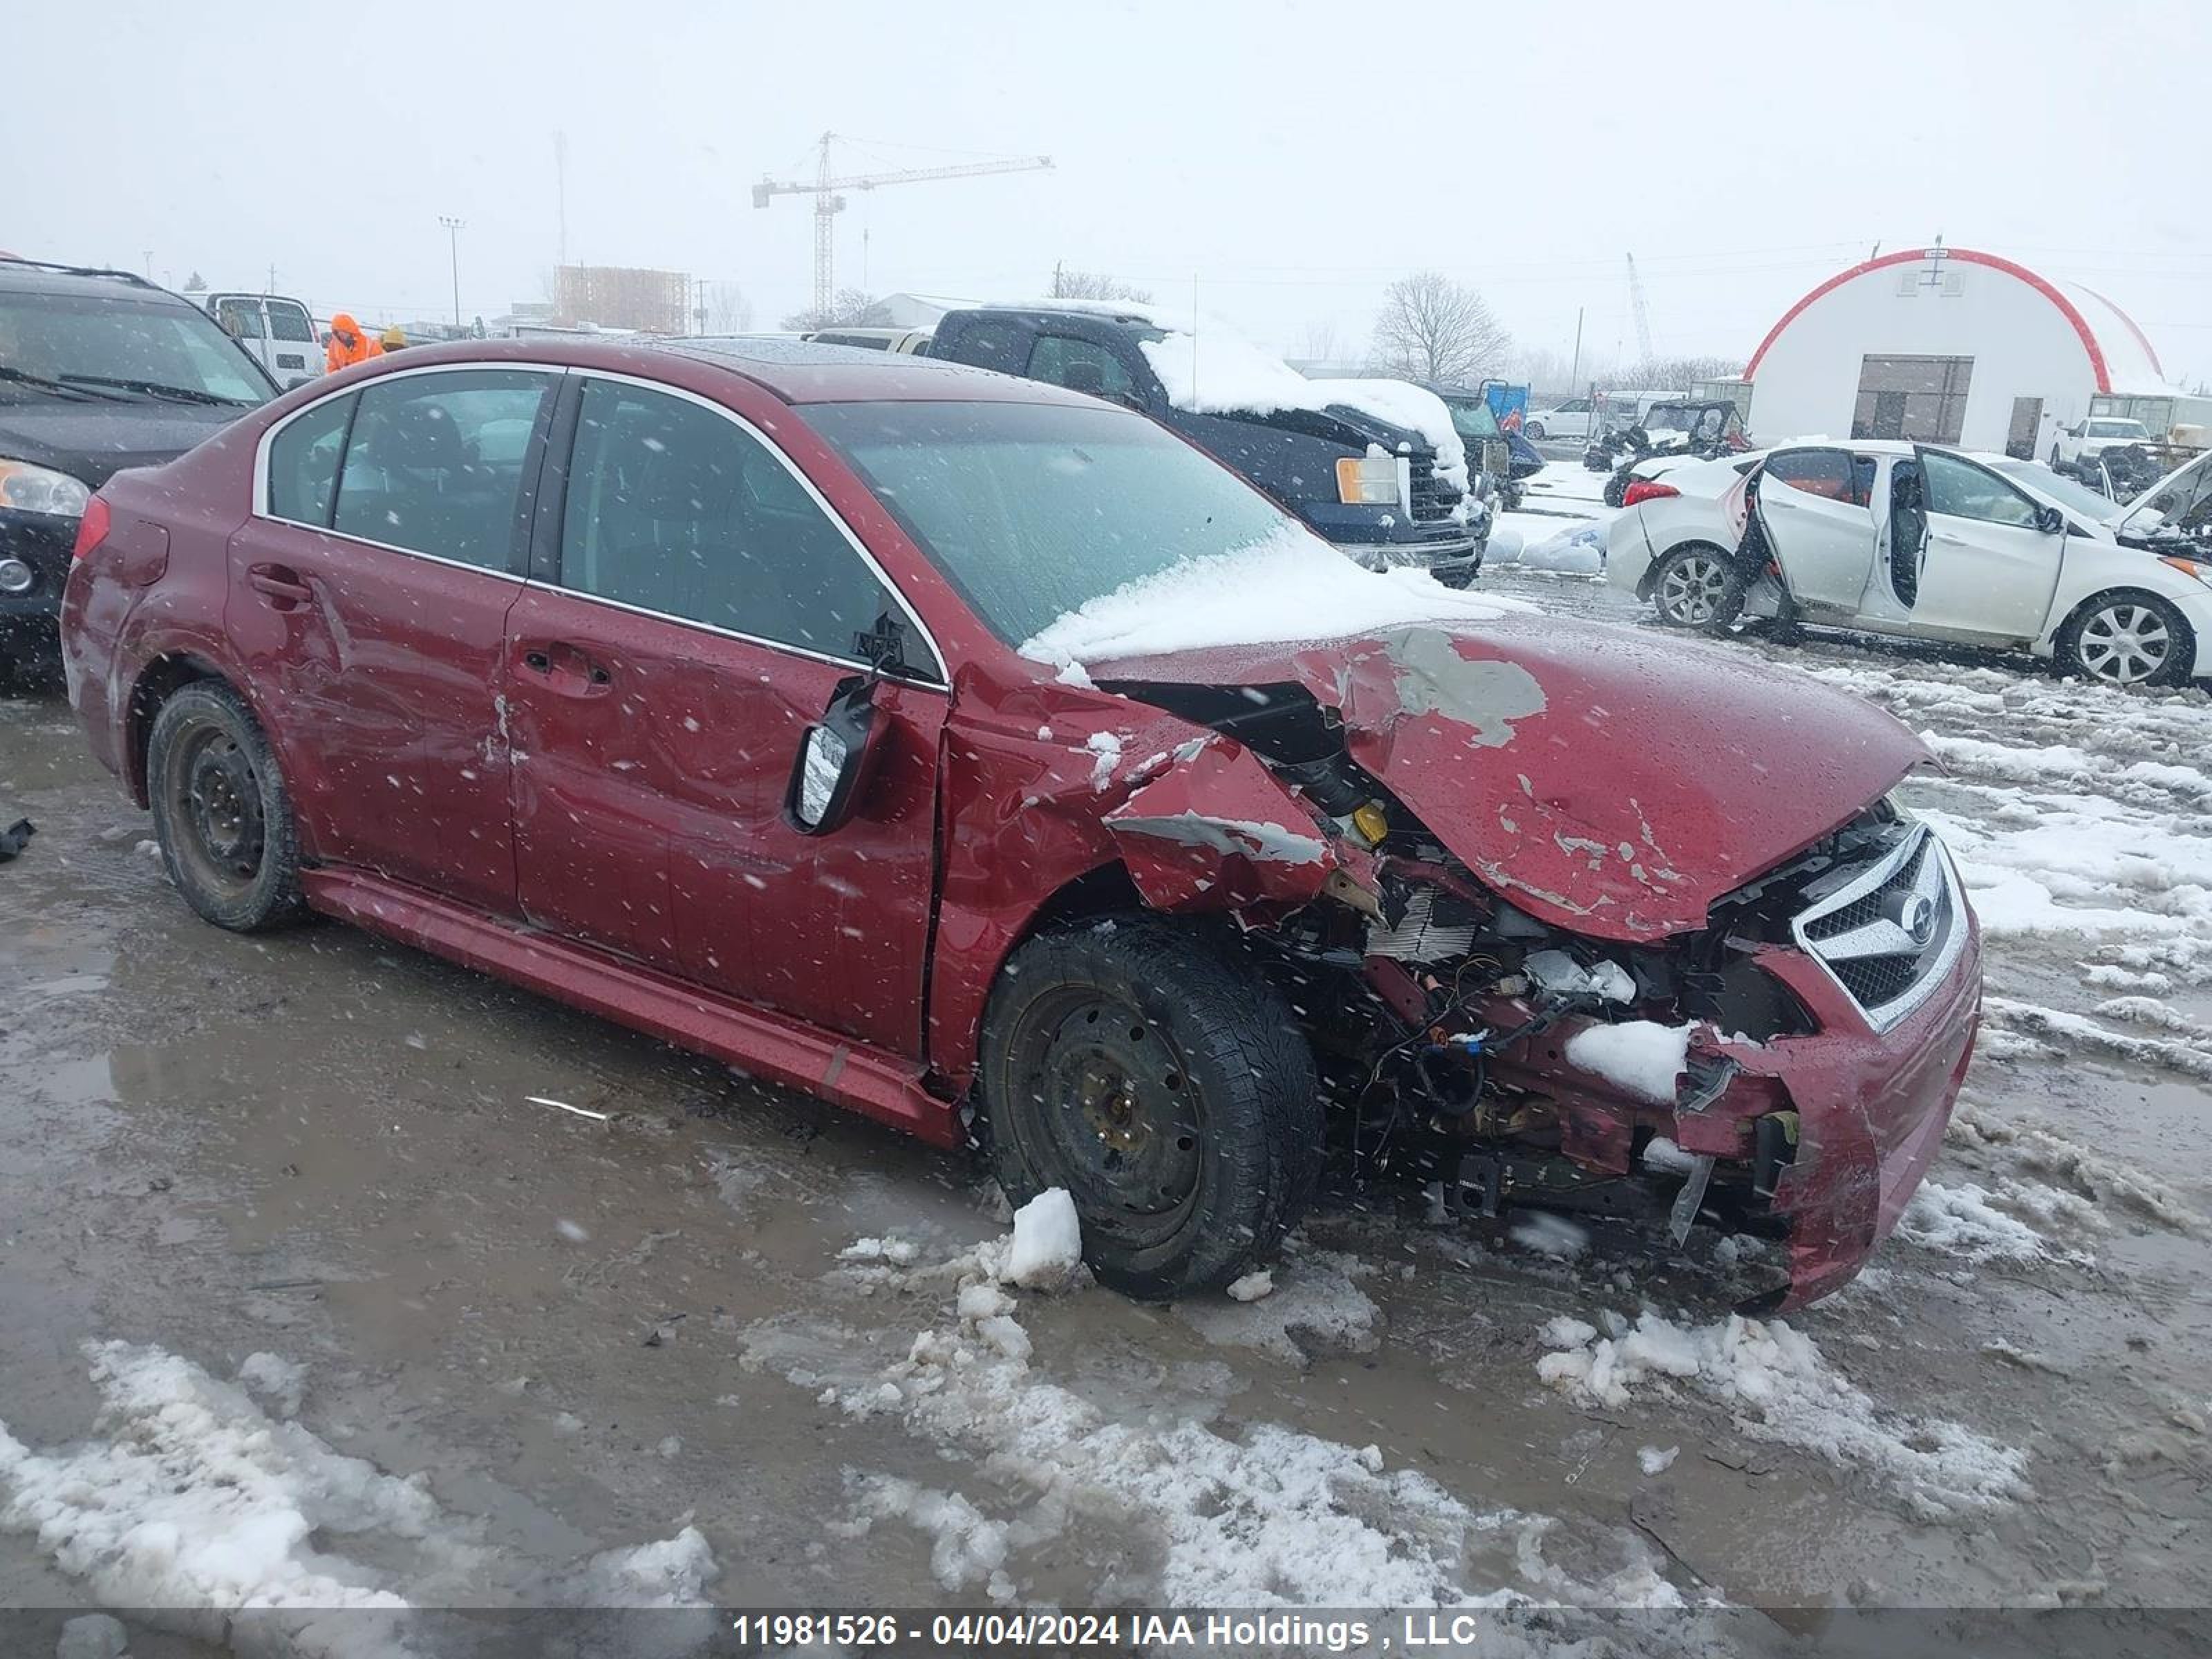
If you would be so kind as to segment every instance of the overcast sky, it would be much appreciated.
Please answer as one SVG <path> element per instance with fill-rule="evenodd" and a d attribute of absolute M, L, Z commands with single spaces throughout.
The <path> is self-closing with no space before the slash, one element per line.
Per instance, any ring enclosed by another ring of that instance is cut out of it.
<path fill-rule="evenodd" d="M 1051 154 L 1054 170 L 854 192 L 838 224 L 838 284 L 1000 298 L 1043 292 L 1054 262 L 1109 270 L 1212 314 L 1292 355 L 1331 330 L 1340 351 L 1357 351 L 1388 281 L 1429 267 L 1478 287 L 1519 340 L 1566 355 L 1585 307 L 1585 363 L 1635 353 L 1622 255 L 1644 270 L 1656 349 L 1746 356 L 1789 302 L 1843 264 L 1942 235 L 2095 287 L 2135 315 L 2176 378 L 2212 378 L 2212 220 L 2201 204 L 2212 5 L 1949 1 L 1941 3 L 1349 5 L 1182 0 L 1165 4 L 572 3 L 563 1 L 194 6 L 111 3 L 21 6 L 9 21 L 0 153 L 9 160 L 0 246 L 40 258 L 151 265 L 157 278 L 278 289 L 380 319 L 450 311 L 445 214 L 460 216 L 460 305 L 469 316 L 544 297 L 559 242 L 554 134 L 566 133 L 568 251 L 574 260 L 665 266 L 742 284 L 763 328 L 807 301 L 811 248 L 807 198 L 751 206 L 755 180 L 809 175 L 820 132 L 858 135 L 837 153 L 844 172 L 951 164 L 974 152 Z"/>

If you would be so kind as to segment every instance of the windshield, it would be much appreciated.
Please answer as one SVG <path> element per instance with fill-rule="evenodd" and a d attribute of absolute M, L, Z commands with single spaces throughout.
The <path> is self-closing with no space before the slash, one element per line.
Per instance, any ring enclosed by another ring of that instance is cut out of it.
<path fill-rule="evenodd" d="M 2100 494 L 2036 462 L 2010 459 L 1990 462 L 1994 469 L 2027 485 L 2069 509 L 2095 521 L 2102 521 L 2115 513 L 2115 502 Z"/>
<path fill-rule="evenodd" d="M 2140 421 L 2123 419 L 2099 419 L 2089 422 L 2087 435 L 2097 438 L 2118 438 L 2136 439 L 2148 437 L 2148 430 Z"/>
<path fill-rule="evenodd" d="M 1446 400 L 1454 427 L 1464 443 L 1474 443 L 1502 436 L 1501 429 L 1495 416 L 1486 399 L 1450 398 Z"/>
<path fill-rule="evenodd" d="M 265 402 L 276 392 L 273 383 L 204 312 L 180 303 L 148 301 L 126 294 L 43 294 L 0 291 L 0 364 L 25 376 L 110 396 L 152 401 L 210 402 L 249 407 Z M 11 395 L 21 395 L 26 382 L 17 378 L 0 384 Z"/>
<path fill-rule="evenodd" d="M 1006 403 L 830 403 L 808 409 L 808 422 L 844 455 L 1000 639 L 1016 646 L 1089 601 L 1191 560 L 1224 554 L 1261 542 L 1294 521 L 1232 473 L 1141 416 L 1111 409 Z"/>

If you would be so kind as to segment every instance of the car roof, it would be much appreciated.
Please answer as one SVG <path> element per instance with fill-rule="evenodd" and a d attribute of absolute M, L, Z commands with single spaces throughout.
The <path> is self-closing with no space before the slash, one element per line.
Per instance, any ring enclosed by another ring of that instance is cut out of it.
<path fill-rule="evenodd" d="M 89 295 L 96 297 L 122 298 L 191 307 L 191 301 L 131 271 L 46 263 L 0 254 L 0 292 Z"/>
<path fill-rule="evenodd" d="M 629 337 L 613 338 L 576 337 L 453 342 L 410 349 L 395 360 L 381 360 L 395 369 L 437 363 L 524 362 L 649 376 L 674 360 L 722 369 L 743 377 L 789 404 L 861 401 L 994 401 L 1098 406 L 1100 400 L 1057 386 L 943 360 L 840 345 L 755 336 Z"/>

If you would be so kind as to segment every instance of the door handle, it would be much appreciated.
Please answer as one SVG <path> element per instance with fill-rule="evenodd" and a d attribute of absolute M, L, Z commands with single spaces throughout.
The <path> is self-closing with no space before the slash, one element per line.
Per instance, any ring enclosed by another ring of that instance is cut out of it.
<path fill-rule="evenodd" d="M 253 590 L 274 602 L 276 609 L 283 610 L 313 603 L 313 590 L 301 580 L 296 573 L 287 567 L 264 564 L 251 567 L 247 574 L 247 583 Z"/>
<path fill-rule="evenodd" d="M 555 690 L 569 696 L 592 696 L 604 692 L 611 684 L 611 672 L 582 649 L 567 641 L 553 641 L 544 646 L 526 648 L 520 658 L 525 669 L 545 678 Z"/>

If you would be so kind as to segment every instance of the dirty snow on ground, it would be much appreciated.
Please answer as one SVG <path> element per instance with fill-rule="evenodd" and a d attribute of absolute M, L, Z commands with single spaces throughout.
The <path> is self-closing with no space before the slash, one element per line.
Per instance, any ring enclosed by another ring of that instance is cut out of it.
<path fill-rule="evenodd" d="M 1021 654 L 1038 662 L 1096 664 L 1166 652 L 1243 644 L 1280 644 L 1350 636 L 1419 623 L 1485 621 L 1530 608 L 1516 601 L 1479 597 L 1444 587 L 1421 568 L 1367 572 L 1312 533 L 1286 521 L 1266 539 L 1234 552 L 1181 563 L 1091 599 L 1020 645 Z"/>
<path fill-rule="evenodd" d="M 1571 1316 L 1555 1316 L 1540 1333 L 1549 1352 L 1538 1362 L 1538 1374 L 1544 1382 L 1589 1404 L 1620 1412 L 1643 1393 L 1677 1399 L 1686 1393 L 1722 1406 L 1744 1434 L 1817 1453 L 1838 1464 L 1861 1468 L 1892 1486 L 1926 1519 L 1948 1519 L 1995 1509 L 2027 1496 L 2025 1455 L 1944 1419 L 1907 1415 L 1881 1408 L 1829 1361 L 1812 1340 L 1782 1321 L 1758 1321 L 1736 1316 L 1707 1325 L 1679 1323 L 1647 1309 L 1632 1322 L 1616 1314 L 1605 1315 L 1605 1329 Z"/>
<path fill-rule="evenodd" d="M 926 1440 L 981 1460 L 986 1498 L 897 1476 L 853 1474 L 851 1531 L 896 1521 L 927 1539 L 933 1572 L 948 1591 L 1017 1600 L 1024 1553 L 1064 1549 L 1093 1522 L 1133 1522 L 1158 1546 L 1152 1599 L 1179 1605 L 1507 1605 L 1538 1602 L 1674 1606 L 1681 1601 L 1650 1547 L 1626 1534 L 1617 1541 L 1621 1565 L 1595 1580 L 1565 1573 L 1546 1560 L 1543 1540 L 1557 1522 L 1510 1509 L 1470 1506 L 1420 1470 L 1390 1468 L 1376 1446 L 1353 1447 L 1269 1422 L 1224 1432 L 1172 1403 L 1139 1401 L 1123 1417 L 1057 1380 L 1017 1317 L 1022 1305 L 1006 1288 L 1015 1241 L 1002 1237 L 910 1273 L 905 1287 L 934 1307 L 901 1357 L 884 1363 L 860 1334 L 819 1322 L 766 1322 L 746 1334 L 746 1366 L 774 1370 L 856 1419 L 894 1419 Z M 1299 1297 L 1297 1265 L 1279 1270 L 1272 1296 L 1233 1310 L 1249 1314 Z M 1319 1277 L 1351 1272 L 1324 1256 L 1312 1259 Z"/>
<path fill-rule="evenodd" d="M 1175 1304 L 1177 1316 L 1212 1342 L 1255 1350 L 1293 1364 L 1304 1364 L 1308 1345 L 1339 1351 L 1364 1352 L 1375 1346 L 1379 1309 L 1358 1283 L 1375 1270 L 1354 1255 L 1308 1248 L 1293 1240 L 1281 1275 L 1267 1273 L 1265 1293 L 1254 1294 L 1251 1274 L 1229 1287 L 1227 1304 L 1204 1297 L 1186 1298 Z"/>
<path fill-rule="evenodd" d="M 340 1620 L 318 1629 L 317 1610 L 437 1606 L 483 1599 L 486 1583 L 516 1583 L 536 1576 L 487 1541 L 482 1522 L 443 1510 L 423 1475 L 399 1479 L 332 1448 L 298 1422 L 271 1417 L 243 1386 L 222 1381 L 186 1359 L 155 1348 L 112 1341 L 87 1344 L 86 1356 L 103 1406 L 91 1440 L 42 1454 L 0 1428 L 0 1527 L 31 1534 L 55 1564 L 109 1607 L 187 1610 L 252 1607 L 299 1610 L 288 1650 L 308 1655 L 405 1652 L 391 1633 Z M 718 1568 L 702 1535 L 688 1526 L 667 1540 L 595 1556 L 524 1595 L 564 1605 L 702 1605 Z M 280 1356 L 260 1353 L 241 1368 L 242 1383 L 276 1395 L 287 1413 L 296 1409 L 305 1372 Z"/>

